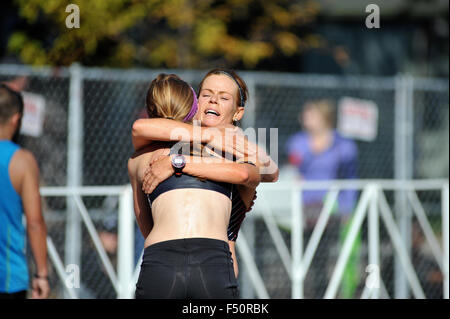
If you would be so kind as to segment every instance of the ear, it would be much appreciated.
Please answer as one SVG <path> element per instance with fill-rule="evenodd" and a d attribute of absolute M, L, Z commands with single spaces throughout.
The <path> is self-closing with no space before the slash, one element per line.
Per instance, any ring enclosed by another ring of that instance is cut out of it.
<path fill-rule="evenodd" d="M 14 127 L 18 127 L 16 126 L 18 125 L 21 118 L 21 115 L 19 113 L 15 113 L 10 119 L 10 123 L 14 125 Z"/>
<path fill-rule="evenodd" d="M 245 110 L 245 108 L 243 107 L 237 107 L 237 109 L 233 116 L 233 121 L 237 121 L 241 120 L 244 114 Z"/>

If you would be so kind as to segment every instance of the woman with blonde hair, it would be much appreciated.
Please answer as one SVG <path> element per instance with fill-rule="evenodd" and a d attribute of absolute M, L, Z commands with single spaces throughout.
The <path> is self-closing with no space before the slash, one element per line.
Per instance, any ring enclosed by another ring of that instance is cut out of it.
<path fill-rule="evenodd" d="M 244 116 L 244 107 L 248 97 L 248 89 L 242 78 L 232 70 L 219 68 L 208 71 L 199 85 L 199 110 L 194 118 L 202 124 L 200 137 L 195 135 L 196 128 L 190 124 L 163 118 L 138 119 L 133 126 L 133 145 L 137 149 L 155 141 L 174 141 L 199 142 L 208 144 L 217 150 L 232 154 L 242 162 L 254 162 L 258 168 L 261 182 L 275 182 L 278 178 L 278 167 L 270 157 L 261 149 L 257 145 L 250 143 L 235 125 Z M 238 265 L 235 250 L 235 243 L 242 223 L 246 215 L 250 210 L 256 197 L 256 189 L 244 179 L 233 188 L 232 201 L 232 208 L 227 232 L 228 236 L 228 241 L 232 254 L 235 276 L 238 277 Z M 168 158 L 162 157 L 153 162 L 147 170 L 143 187 L 146 193 L 151 193 L 157 185 L 174 173 Z M 201 165 L 187 164 L 184 170 L 198 169 L 197 173 L 201 173 L 205 169 L 212 169 L 206 164 Z M 226 178 L 227 176 L 218 172 L 221 178 Z"/>
<path fill-rule="evenodd" d="M 141 231 L 145 238 L 145 249 L 139 277 L 136 287 L 136 298 L 238 298 L 238 286 L 233 267 L 227 232 L 230 222 L 232 203 L 233 185 L 241 184 L 253 189 L 258 185 L 260 177 L 256 167 L 250 163 L 237 163 L 221 158 L 208 158 L 209 163 L 195 163 L 189 154 L 170 154 L 170 147 L 175 143 L 154 141 L 141 149 L 128 161 L 128 169 L 133 191 L 136 218 Z M 147 95 L 147 111 L 151 119 L 163 118 L 172 119 L 176 122 L 190 123 L 197 112 L 198 104 L 195 92 L 188 84 L 175 75 L 160 74 L 150 85 Z M 170 173 L 150 194 L 146 195 L 141 191 L 144 173 L 149 162 L 168 164 Z"/>

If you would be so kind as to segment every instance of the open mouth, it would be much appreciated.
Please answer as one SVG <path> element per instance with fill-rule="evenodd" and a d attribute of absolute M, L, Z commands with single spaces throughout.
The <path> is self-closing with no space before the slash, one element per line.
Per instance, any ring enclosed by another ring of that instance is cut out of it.
<path fill-rule="evenodd" d="M 216 116 L 221 116 L 219 115 L 221 114 L 216 111 L 212 109 L 207 109 L 205 112 L 206 115 L 210 114 Z"/>

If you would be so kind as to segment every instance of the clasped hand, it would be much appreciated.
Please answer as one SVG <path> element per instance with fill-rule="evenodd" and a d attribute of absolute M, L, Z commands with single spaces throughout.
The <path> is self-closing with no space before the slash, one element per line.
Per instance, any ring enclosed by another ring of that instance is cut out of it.
<path fill-rule="evenodd" d="M 214 128 L 206 128 L 207 132 L 204 134 L 209 134 L 208 142 L 206 148 L 210 149 L 219 154 L 223 152 L 233 154 L 238 161 L 241 159 L 249 160 L 252 162 L 258 162 L 256 156 L 258 152 L 258 148 L 256 144 L 249 142 L 242 129 L 232 126 L 224 126 L 226 127 Z M 144 193 L 148 194 L 152 193 L 159 184 L 174 174 L 174 170 L 172 166 L 170 156 L 164 155 L 159 155 L 152 160 L 146 170 L 145 169 L 142 185 L 142 189 Z"/>
<path fill-rule="evenodd" d="M 217 128 L 208 128 L 205 134 L 209 135 L 207 146 L 217 152 L 219 151 L 227 153 L 232 154 L 238 159 L 253 159 L 252 162 L 255 162 L 258 149 L 257 145 L 249 141 L 242 130 L 243 129 L 230 125 Z"/>
<path fill-rule="evenodd" d="M 171 162 L 171 156 L 163 155 L 158 156 L 150 162 L 148 167 L 145 171 L 142 185 L 142 189 L 144 193 L 148 194 L 152 193 L 157 186 L 163 181 L 170 177 L 174 172 Z"/>

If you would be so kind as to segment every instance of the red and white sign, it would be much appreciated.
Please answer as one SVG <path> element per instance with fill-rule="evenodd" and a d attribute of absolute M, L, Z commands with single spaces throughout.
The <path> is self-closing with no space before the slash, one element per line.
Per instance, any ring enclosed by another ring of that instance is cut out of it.
<path fill-rule="evenodd" d="M 347 97 L 343 97 L 339 102 L 337 129 L 341 135 L 351 138 L 366 141 L 373 141 L 376 139 L 378 130 L 378 106 L 372 101 Z"/>
<path fill-rule="evenodd" d="M 44 121 L 45 109 L 45 98 L 41 95 L 33 93 L 26 92 L 22 92 L 23 97 L 24 101 L 24 112 L 22 120 L 21 129 L 20 133 L 26 135 L 36 137 L 40 137 L 42 134 Z"/>

